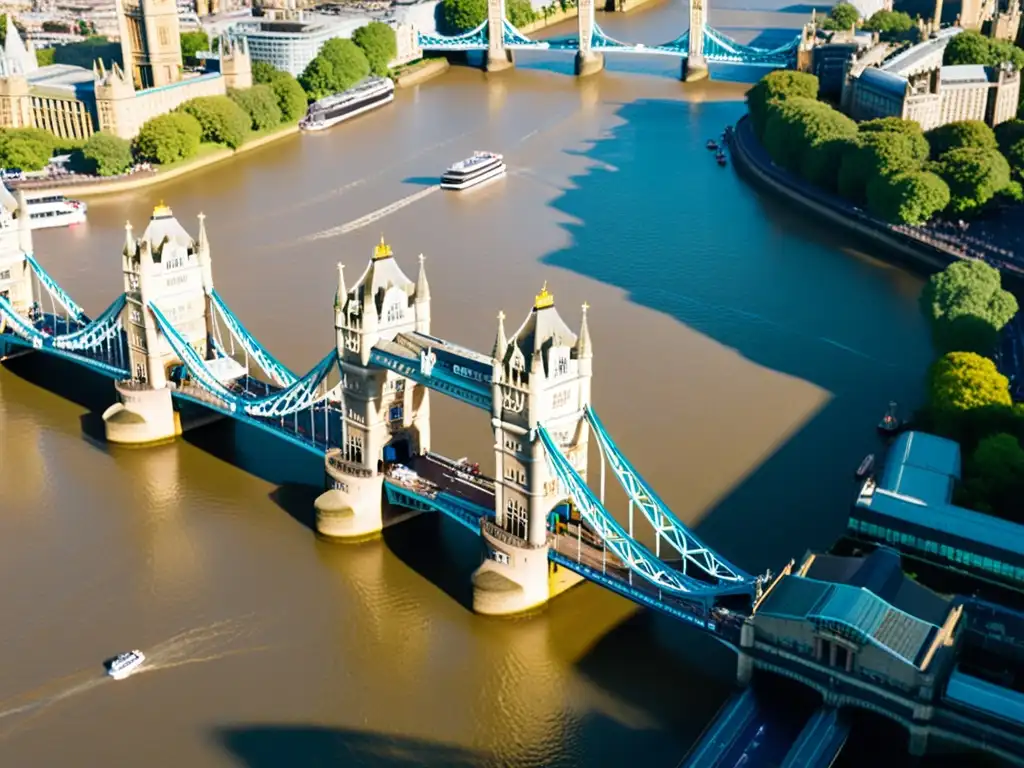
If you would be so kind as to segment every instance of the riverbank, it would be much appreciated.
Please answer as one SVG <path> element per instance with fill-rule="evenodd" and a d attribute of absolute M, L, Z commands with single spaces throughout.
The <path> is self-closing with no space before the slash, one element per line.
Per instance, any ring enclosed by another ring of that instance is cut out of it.
<path fill-rule="evenodd" d="M 448 70 L 450 65 L 448 59 L 441 57 L 435 58 L 425 58 L 409 64 L 398 67 L 391 73 L 397 88 L 405 88 L 415 86 L 441 75 Z"/>
<path fill-rule="evenodd" d="M 534 21 L 522 26 L 519 30 L 522 34 L 527 35 L 532 33 L 560 23 L 569 19 L 578 17 L 578 7 L 570 7 L 565 9 L 560 9 L 546 16 L 542 16 Z"/>
<path fill-rule="evenodd" d="M 974 258 L 959 249 L 933 238 L 918 228 L 890 224 L 869 214 L 836 195 L 815 187 L 774 163 L 755 135 L 748 117 L 743 116 L 728 139 L 733 162 L 739 172 L 762 189 L 779 194 L 814 214 L 821 220 L 834 224 L 863 242 L 884 248 L 912 266 L 930 273 L 944 268 L 954 261 Z M 1016 265 L 1001 263 L 996 265 L 1007 275 L 1019 281 L 1024 274 Z"/>

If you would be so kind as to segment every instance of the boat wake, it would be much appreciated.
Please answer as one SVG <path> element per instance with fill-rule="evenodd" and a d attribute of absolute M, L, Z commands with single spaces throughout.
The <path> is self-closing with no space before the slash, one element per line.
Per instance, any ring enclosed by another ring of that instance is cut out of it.
<path fill-rule="evenodd" d="M 372 224 L 436 192 L 440 189 L 439 185 L 428 187 L 359 218 L 338 226 L 300 238 L 297 243 L 305 243 L 340 236 Z"/>
<path fill-rule="evenodd" d="M 265 646 L 234 647 L 250 633 L 251 629 L 245 619 L 230 619 L 183 631 L 147 649 L 147 660 L 132 676 L 217 660 L 231 656 L 266 650 Z M 50 682 L 0 703 L 0 738 L 4 738 L 59 703 L 88 692 L 99 686 L 113 682 L 97 664 L 96 668 L 82 671 Z"/>

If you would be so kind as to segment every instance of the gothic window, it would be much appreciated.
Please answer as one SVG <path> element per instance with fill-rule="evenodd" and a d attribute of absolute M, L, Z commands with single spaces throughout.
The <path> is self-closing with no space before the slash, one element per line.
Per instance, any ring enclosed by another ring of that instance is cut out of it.
<path fill-rule="evenodd" d="M 133 307 L 131 310 L 130 315 L 132 322 L 137 323 L 142 323 L 142 318 L 141 313 L 139 309 Z"/>
<path fill-rule="evenodd" d="M 525 540 L 527 537 L 527 511 L 517 499 L 509 499 L 506 506 L 505 527 L 508 532 L 517 537 Z"/>
<path fill-rule="evenodd" d="M 403 393 L 405 390 L 405 379 L 399 379 L 394 381 L 394 391 L 397 393 Z"/>
<path fill-rule="evenodd" d="M 146 382 L 146 373 L 145 366 L 141 362 L 137 362 L 134 367 L 135 369 L 135 379 L 140 382 Z"/>
<path fill-rule="evenodd" d="M 403 308 L 400 301 L 396 301 L 389 306 L 386 315 L 386 322 L 391 323 L 401 320 L 403 316 Z"/>
<path fill-rule="evenodd" d="M 350 432 L 347 437 L 345 455 L 346 460 L 359 464 L 363 463 L 363 441 L 361 435 Z"/>
<path fill-rule="evenodd" d="M 349 351 L 357 353 L 360 351 L 360 346 L 359 337 L 354 334 L 346 334 L 345 339 L 345 346 Z"/>
<path fill-rule="evenodd" d="M 139 290 L 139 279 L 138 275 L 133 273 L 129 275 L 129 286 L 130 290 L 135 291 Z"/>
<path fill-rule="evenodd" d="M 568 375 L 568 359 L 563 355 L 558 358 L 556 365 L 556 375 Z"/>
<path fill-rule="evenodd" d="M 0 271 L 0 280 L 9 280 L 11 276 L 10 270 L 2 270 L 4 271 Z"/>
<path fill-rule="evenodd" d="M 168 45 L 169 38 L 168 37 L 168 33 L 166 27 L 161 27 L 159 30 L 159 39 L 161 45 Z"/>

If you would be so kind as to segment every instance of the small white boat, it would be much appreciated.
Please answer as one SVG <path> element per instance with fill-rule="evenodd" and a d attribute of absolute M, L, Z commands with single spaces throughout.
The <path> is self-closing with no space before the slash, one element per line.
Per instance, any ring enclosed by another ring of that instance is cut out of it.
<path fill-rule="evenodd" d="M 87 204 L 82 201 L 69 199 L 62 195 L 49 195 L 26 199 L 29 215 L 30 228 L 34 230 L 55 227 L 71 226 L 86 222 Z"/>
<path fill-rule="evenodd" d="M 469 157 L 449 167 L 442 176 L 440 185 L 443 189 L 458 190 L 464 190 L 504 176 L 507 169 L 501 154 L 485 151 L 476 151 Z"/>
<path fill-rule="evenodd" d="M 138 649 L 120 654 L 112 661 L 108 670 L 108 675 L 116 680 L 120 680 L 126 678 L 142 665 L 145 660 L 145 655 Z"/>
<path fill-rule="evenodd" d="M 859 466 L 855 474 L 857 479 L 862 479 L 869 475 L 874 468 L 875 460 L 874 454 L 868 454 L 863 460 Z"/>

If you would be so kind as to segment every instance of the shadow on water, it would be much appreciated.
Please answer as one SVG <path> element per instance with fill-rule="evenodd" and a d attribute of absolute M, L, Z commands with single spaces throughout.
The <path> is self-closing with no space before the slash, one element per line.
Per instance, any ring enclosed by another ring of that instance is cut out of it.
<path fill-rule="evenodd" d="M 403 184 L 415 185 L 427 187 L 436 186 L 439 182 L 439 177 L 414 176 L 416 177 L 410 177 L 403 179 Z"/>
<path fill-rule="evenodd" d="M 409 568 L 442 591 L 451 599 L 468 610 L 472 610 L 472 573 L 480 565 L 480 538 L 461 526 L 438 513 L 426 513 L 384 529 L 383 538 L 390 551 Z"/>
<path fill-rule="evenodd" d="M 575 757 L 553 760 L 527 754 L 520 757 L 451 745 L 420 738 L 366 731 L 337 726 L 260 724 L 224 726 L 214 731 L 213 737 L 244 768 L 279 768 L 284 765 L 299 768 L 356 768 L 362 766 L 377 768 L 487 768 L 500 766 L 511 768 L 567 768 L 578 765 L 597 766 L 614 766 L 636 761 L 636 738 L 625 738 L 630 728 L 602 715 L 587 715 L 586 721 L 601 720 L 577 724 L 580 734 L 600 729 L 606 736 L 600 740 L 600 754 L 583 744 Z"/>
<path fill-rule="evenodd" d="M 841 531 L 851 489 L 836 469 L 849 461 L 850 473 L 867 450 L 876 450 L 873 425 L 888 399 L 915 403 L 929 353 L 922 319 L 907 294 L 918 291 L 914 279 L 867 259 L 842 253 L 834 232 L 757 194 L 729 168 L 719 168 L 703 144 L 743 114 L 742 103 L 640 100 L 622 105 L 615 114 L 622 122 L 580 155 L 592 165 L 549 204 L 563 215 L 571 245 L 544 257 L 544 262 L 623 289 L 633 302 L 663 314 L 765 368 L 812 383 L 825 392 L 826 402 L 807 422 L 750 466 L 750 473 L 702 518 L 700 533 L 746 570 L 776 569 L 809 546 L 827 546 Z M 595 378 L 595 404 L 616 393 L 601 391 L 600 373 Z M 616 364 L 600 360 L 600 340 L 595 334 L 596 366 Z M 684 380 L 676 383 L 684 394 L 690 385 Z M 654 348 L 659 339 L 637 340 Z"/>

